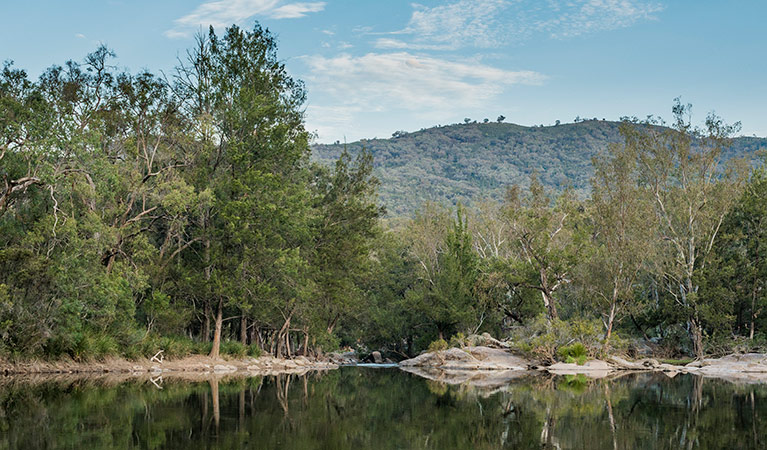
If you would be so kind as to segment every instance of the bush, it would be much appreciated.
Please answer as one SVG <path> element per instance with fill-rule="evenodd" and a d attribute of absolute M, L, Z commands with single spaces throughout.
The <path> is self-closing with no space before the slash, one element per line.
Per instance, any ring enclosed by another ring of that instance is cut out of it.
<path fill-rule="evenodd" d="M 233 340 L 231 341 L 222 341 L 220 348 L 220 353 L 224 355 L 229 355 L 238 358 L 242 358 L 246 356 L 249 350 L 247 346 L 238 341 Z"/>
<path fill-rule="evenodd" d="M 445 350 L 449 347 L 447 342 L 443 339 L 439 339 L 434 341 L 429 344 L 428 349 L 429 352 L 433 352 Z"/>
<path fill-rule="evenodd" d="M 570 345 L 562 346 L 557 349 L 557 355 L 560 361 L 563 361 L 569 363 L 576 363 L 579 365 L 583 365 L 587 359 L 587 351 L 585 346 L 581 342 L 577 342 Z"/>
<path fill-rule="evenodd" d="M 549 322 L 545 315 L 541 315 L 526 327 L 522 327 L 516 330 L 513 337 L 514 346 L 520 351 L 548 365 L 558 360 L 565 361 L 571 356 L 571 362 L 585 363 L 586 359 L 595 357 L 603 352 L 602 326 L 597 320 L 575 319 L 568 322 L 557 320 Z M 565 354 L 560 353 L 561 348 Z"/>
<path fill-rule="evenodd" d="M 460 332 L 450 338 L 449 346 L 452 348 L 452 347 L 459 348 L 463 348 L 466 344 L 466 338 L 464 334 Z"/>
<path fill-rule="evenodd" d="M 259 358 L 263 354 L 263 350 L 256 344 L 251 344 L 247 349 L 247 355 L 255 358 Z"/>

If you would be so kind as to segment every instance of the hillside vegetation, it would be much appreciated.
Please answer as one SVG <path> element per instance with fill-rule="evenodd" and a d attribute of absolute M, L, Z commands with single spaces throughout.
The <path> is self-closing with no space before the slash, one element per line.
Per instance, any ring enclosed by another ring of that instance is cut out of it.
<path fill-rule="evenodd" d="M 593 173 L 592 158 L 607 149 L 607 144 L 622 142 L 619 130 L 620 122 L 591 120 L 582 122 L 543 127 L 528 127 L 505 123 L 470 123 L 431 128 L 386 139 L 365 139 L 347 144 L 348 152 L 356 155 L 364 146 L 374 155 L 375 174 L 381 181 L 379 194 L 390 216 L 410 215 L 426 201 L 436 201 L 454 205 L 458 203 L 471 204 L 473 200 L 486 197 L 500 199 L 508 186 L 515 184 L 528 188 L 530 174 L 535 171 L 546 188 L 558 190 L 571 186 L 581 198 L 588 194 Z M 767 138 L 740 137 L 734 140 L 734 146 L 724 151 L 724 159 L 741 155 L 750 155 L 760 148 L 767 148 Z M 313 159 L 329 165 L 339 158 L 345 144 L 320 145 L 313 145 Z"/>

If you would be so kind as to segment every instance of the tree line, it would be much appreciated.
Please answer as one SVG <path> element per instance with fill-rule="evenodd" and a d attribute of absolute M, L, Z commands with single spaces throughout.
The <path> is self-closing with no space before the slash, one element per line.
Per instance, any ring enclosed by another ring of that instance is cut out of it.
<path fill-rule="evenodd" d="M 309 345 L 333 347 L 332 332 L 349 299 L 360 295 L 354 280 L 367 264 L 370 239 L 376 232 L 381 208 L 376 205 L 371 156 L 364 152 L 354 159 L 344 153 L 331 168 L 309 163 L 309 134 L 304 128 L 302 107 L 307 97 L 302 83 L 291 78 L 278 58 L 274 35 L 259 26 L 247 32 L 233 26 L 220 37 L 213 31 L 201 36 L 171 76 L 121 73 L 111 66 L 113 52 L 102 46 L 83 61 L 48 68 L 37 81 L 30 81 L 25 72 L 6 63 L 0 76 L 0 343 L 3 354 L 84 357 L 137 350 L 157 336 L 182 336 L 209 343 L 205 350 L 218 357 L 223 334 L 279 355 L 306 352 Z"/>
<path fill-rule="evenodd" d="M 6 357 L 57 357 L 144 356 L 162 347 L 172 353 L 308 355 L 349 345 L 364 350 L 383 349 L 402 357 L 413 355 L 433 342 L 486 331 L 505 337 L 526 329 L 530 351 L 564 344 L 552 336 L 565 326 L 568 343 L 577 340 L 605 350 L 623 345 L 627 337 L 657 338 L 698 357 L 715 346 L 748 340 L 752 346 L 764 342 L 762 310 L 765 302 L 767 201 L 765 167 L 720 160 L 736 128 L 711 115 L 702 130 L 691 126 L 689 105 L 674 104 L 675 122 L 668 128 L 656 120 L 626 120 L 621 127 L 623 142 L 595 158 L 590 199 L 584 200 L 569 190 L 550 192 L 533 175 L 528 188 L 509 187 L 503 201 L 476 202 L 471 208 L 426 204 L 407 220 L 384 219 L 370 151 L 344 152 L 330 167 L 309 161 L 311 135 L 304 127 L 305 86 L 290 76 L 278 58 L 274 35 L 257 25 L 250 31 L 233 26 L 220 37 L 213 29 L 200 37 L 171 75 L 129 74 L 112 67 L 113 52 L 102 46 L 83 60 L 49 68 L 35 81 L 7 62 L 0 76 L 0 354 Z"/>
<path fill-rule="evenodd" d="M 408 341 L 416 338 L 427 321 L 427 340 L 484 330 L 523 341 L 521 348 L 553 360 L 558 348 L 575 341 L 589 346 L 593 354 L 618 348 L 624 351 L 634 336 L 658 344 L 670 353 L 701 357 L 708 352 L 763 349 L 765 344 L 763 309 L 767 300 L 765 252 L 767 217 L 767 181 L 764 163 L 752 164 L 750 159 L 722 161 L 722 155 L 740 124 L 728 125 L 713 113 L 700 128 L 691 123 L 691 107 L 676 100 L 673 107 L 674 121 L 669 127 L 659 119 L 625 119 L 620 130 L 623 141 L 594 158 L 590 198 L 583 200 L 567 189 L 559 193 L 546 190 L 534 174 L 529 189 L 508 188 L 504 201 L 479 201 L 473 209 L 426 205 L 403 228 L 401 246 L 413 270 L 397 320 L 411 310 L 417 310 L 409 324 L 401 326 Z"/>

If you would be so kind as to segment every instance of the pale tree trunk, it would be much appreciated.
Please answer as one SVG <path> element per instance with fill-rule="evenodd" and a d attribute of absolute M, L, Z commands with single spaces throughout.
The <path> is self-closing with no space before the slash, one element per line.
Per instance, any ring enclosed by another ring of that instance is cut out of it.
<path fill-rule="evenodd" d="M 758 278 L 754 280 L 752 290 L 751 314 L 749 338 L 753 341 L 755 330 L 755 323 L 758 313 L 756 309 L 756 304 L 758 289 L 758 284 L 759 282 Z M 757 267 L 758 265 L 758 257 L 757 259 Z"/>
<path fill-rule="evenodd" d="M 275 356 L 279 359 L 282 355 L 282 348 L 285 344 L 289 335 L 290 324 L 292 317 L 292 312 L 286 319 L 283 325 L 277 334 L 275 339 L 276 343 L 276 349 Z M 287 350 L 289 354 L 289 346 Z"/>
<path fill-rule="evenodd" d="M 223 298 L 219 298 L 218 306 L 216 314 L 215 324 L 214 335 L 213 343 L 211 351 L 209 355 L 212 358 L 219 358 L 220 354 L 220 347 L 222 330 L 223 320 Z"/>
<path fill-rule="evenodd" d="M 702 359 L 704 355 L 703 339 L 702 330 L 698 320 L 694 317 L 691 317 L 689 321 L 690 331 L 693 343 L 693 350 L 695 354 L 697 359 Z"/>
<path fill-rule="evenodd" d="M 208 342 L 210 338 L 210 328 L 211 306 L 209 298 L 205 300 L 204 309 L 204 315 L 205 317 L 203 325 L 203 342 Z M 207 288 L 209 285 L 211 276 L 210 253 L 210 240 L 205 238 L 205 248 L 204 255 L 206 267 L 205 267 L 204 272 Z"/>
<path fill-rule="evenodd" d="M 545 308 L 546 306 L 548 320 L 551 321 L 558 319 L 558 314 L 552 292 L 548 282 L 548 278 L 543 267 L 540 270 L 540 281 L 541 283 L 540 288 Z"/>
<path fill-rule="evenodd" d="M 304 329 L 304 337 L 303 352 L 303 356 L 308 356 L 309 335 L 308 329 Z"/>
<path fill-rule="evenodd" d="M 554 299 L 551 293 L 546 290 L 541 290 L 543 301 L 547 311 L 547 317 L 549 321 L 552 321 L 558 319 L 558 314 Z"/>
<path fill-rule="evenodd" d="M 607 323 L 605 335 L 605 347 L 607 346 L 611 335 L 614 323 L 616 307 L 616 302 L 613 300 L 607 320 Z"/>

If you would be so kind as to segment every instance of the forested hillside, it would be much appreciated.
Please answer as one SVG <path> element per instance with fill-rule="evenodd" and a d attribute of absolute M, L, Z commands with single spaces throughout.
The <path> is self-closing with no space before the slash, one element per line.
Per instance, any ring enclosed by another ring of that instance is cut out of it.
<path fill-rule="evenodd" d="M 606 149 L 608 144 L 622 141 L 619 131 L 620 122 L 589 120 L 576 123 L 542 127 L 527 127 L 499 122 L 458 124 L 432 128 L 411 133 L 398 132 L 391 139 L 366 139 L 346 145 L 352 155 L 364 147 L 373 152 L 376 176 L 381 180 L 380 196 L 391 216 L 409 215 L 425 201 L 471 204 L 476 199 L 486 197 L 501 199 L 507 186 L 515 184 L 525 187 L 529 186 L 530 174 L 535 171 L 544 186 L 557 190 L 570 186 L 583 198 L 590 189 L 589 179 L 593 176 L 592 158 Z M 750 155 L 760 148 L 767 148 L 767 138 L 740 137 L 733 141 L 733 146 L 724 152 L 724 159 L 737 155 Z M 338 158 L 344 148 L 344 144 L 324 145 L 313 145 L 313 158 L 329 165 Z"/>

